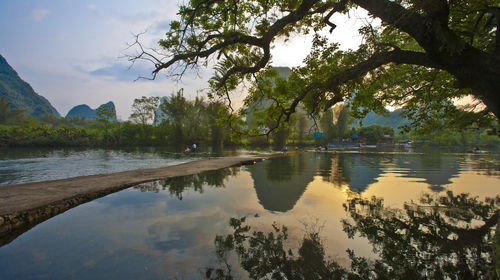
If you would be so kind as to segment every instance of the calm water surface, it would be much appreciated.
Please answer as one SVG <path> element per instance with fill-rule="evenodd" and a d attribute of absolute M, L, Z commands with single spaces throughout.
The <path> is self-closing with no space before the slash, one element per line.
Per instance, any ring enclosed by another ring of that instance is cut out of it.
<path fill-rule="evenodd" d="M 80 176 L 109 173 L 145 168 L 151 168 L 162 167 L 186 162 L 214 157 L 249 154 L 250 152 L 243 150 L 232 150 L 219 151 L 205 148 L 201 148 L 198 153 L 182 153 L 182 148 L 162 148 L 156 147 L 142 148 L 117 149 L 60 149 L 22 148 L 0 148 L 0 185 L 7 185 L 38 181 L 52 180 Z"/>
<path fill-rule="evenodd" d="M 270 256 L 280 256 L 281 272 L 290 266 L 307 274 L 309 270 L 322 271 L 318 267 L 332 269 L 332 263 L 349 272 L 351 261 L 346 250 L 352 250 L 356 256 L 369 260 L 368 264 L 359 264 L 360 269 L 377 261 L 384 270 L 415 276 L 422 272 L 426 278 L 446 279 L 460 273 L 470 277 L 465 279 L 482 279 L 490 260 L 488 243 L 497 220 L 491 219 L 499 201 L 480 204 L 488 197 L 500 195 L 500 158 L 497 154 L 354 153 L 305 153 L 270 159 L 255 165 L 210 172 L 140 185 L 79 206 L 40 224 L 0 249 L 0 279 L 199 279 L 206 276 L 207 269 L 245 279 L 256 275 L 274 260 Z M 287 227 L 287 238 L 278 243 L 283 225 Z M 229 219 L 247 217 L 242 225 L 235 219 L 230 227 Z M 239 244 L 232 237 L 244 236 Z M 322 239 L 320 243 L 304 242 L 314 240 Z M 287 255 L 288 248 L 292 250 L 293 256 Z M 240 256 L 232 249 L 240 248 Z"/>

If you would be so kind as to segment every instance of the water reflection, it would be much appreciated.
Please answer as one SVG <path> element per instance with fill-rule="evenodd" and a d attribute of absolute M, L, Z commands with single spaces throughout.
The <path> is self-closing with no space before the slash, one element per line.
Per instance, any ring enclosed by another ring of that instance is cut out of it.
<path fill-rule="evenodd" d="M 494 154 L 478 155 L 474 154 L 470 156 L 469 160 L 471 167 L 470 165 L 470 169 L 475 170 L 478 174 L 483 175 L 500 178 L 500 154 Z"/>
<path fill-rule="evenodd" d="M 432 192 L 443 192 L 461 172 L 473 169 L 480 170 L 482 175 L 493 176 L 498 176 L 500 168 L 498 159 L 466 159 L 465 155 L 455 154 L 425 153 L 421 154 L 395 153 L 304 153 L 269 159 L 261 164 L 248 168 L 254 181 L 254 186 L 260 203 L 266 210 L 282 212 L 290 211 L 305 191 L 309 183 L 313 181 L 314 176 L 321 176 L 324 181 L 331 183 L 340 190 L 347 186 L 351 191 L 360 193 L 365 191 L 371 186 L 379 182 L 380 177 L 390 173 L 415 182 L 426 184 Z"/>
<path fill-rule="evenodd" d="M 383 168 L 387 165 L 387 161 L 391 161 L 391 156 L 386 154 L 377 154 L 373 153 L 369 154 L 351 153 L 347 154 L 341 153 L 339 154 L 324 154 L 319 157 L 320 164 L 319 175 L 323 177 L 323 180 L 332 183 L 337 187 L 341 188 L 345 185 L 348 185 L 351 191 L 361 192 L 367 189 L 371 184 L 376 183 L 383 172 Z"/>
<path fill-rule="evenodd" d="M 482 201 L 467 194 L 454 194 L 450 191 L 445 195 L 437 197 L 429 194 L 424 194 L 421 198 L 419 203 L 412 202 L 406 202 L 403 209 L 395 209 L 385 206 L 383 198 L 358 198 L 348 201 L 344 206 L 352 220 L 343 220 L 344 230 L 351 239 L 358 234 L 368 239 L 380 257 L 375 263 L 372 269 L 377 273 L 377 278 L 400 279 L 414 278 L 425 279 L 486 279 L 493 264 L 495 228 L 499 219 L 500 196 Z M 500 263 L 495 263 L 499 268 Z"/>
<path fill-rule="evenodd" d="M 215 157 L 256 154 L 254 152 L 237 149 L 215 149 L 211 147 L 201 146 L 197 153 L 183 153 L 184 147 L 126 147 L 119 149 L 106 149 L 102 148 L 96 149 L 68 148 L 64 149 L 24 148 L 0 148 L 0 186 L 38 181 L 53 180 L 81 176 L 110 173 L 145 168 L 152 168 L 184 163 L 190 161 Z M 267 153 L 261 152 L 260 155 Z"/>
<path fill-rule="evenodd" d="M 373 184 L 377 183 L 384 174 L 394 173 L 403 178 L 427 184 L 430 190 L 434 192 L 440 192 L 445 191 L 447 186 L 451 185 L 454 179 L 464 172 L 475 170 L 478 174 L 493 177 L 500 177 L 500 159 L 498 154 L 481 155 L 483 156 L 464 154 L 445 154 L 437 152 L 429 152 L 420 154 L 404 153 L 330 153 L 316 154 L 312 157 L 306 157 L 307 163 L 314 165 L 318 163 L 318 175 L 322 177 L 324 181 L 329 182 L 340 188 L 347 186 L 351 191 L 362 192 Z"/>
<path fill-rule="evenodd" d="M 209 171 L 192 175 L 170 178 L 142 184 L 133 187 L 143 192 L 152 192 L 167 191 L 174 196 L 181 200 L 183 199 L 183 194 L 186 189 L 191 189 L 196 192 L 203 193 L 203 186 L 207 186 L 214 188 L 221 188 L 225 187 L 225 180 L 230 176 L 238 175 L 240 168 L 238 167 Z"/>
<path fill-rule="evenodd" d="M 212 278 L 227 276 L 228 268 L 224 262 L 217 266 L 217 256 L 226 257 L 232 274 L 245 279 L 252 275 L 279 278 L 281 273 L 290 273 L 288 279 L 320 278 L 350 276 L 354 279 L 405 279 L 404 270 L 421 271 L 434 279 L 460 279 L 459 273 L 481 279 L 489 270 L 485 267 L 491 263 L 491 233 L 484 224 L 494 224 L 495 209 L 499 207 L 498 199 L 485 204 L 483 197 L 498 195 L 499 177 L 495 175 L 500 170 L 497 155 L 442 154 L 444 158 L 426 167 L 423 162 L 433 160 L 419 154 L 374 153 L 289 153 L 287 157 L 273 158 L 252 166 L 216 171 L 137 186 L 79 206 L 38 225 L 0 249 L 0 279 L 28 279 L 37 277 L 48 279 L 108 279 L 113 278 L 136 279 L 200 279 L 208 274 Z M 481 201 L 465 196 L 430 191 L 430 178 L 424 169 L 441 177 L 442 186 L 457 193 L 467 192 L 482 197 Z M 318 223 L 304 231 L 303 224 L 317 219 Z M 243 221 L 238 218 L 228 227 L 230 217 L 250 217 Z M 270 227 L 274 220 L 287 227 Z M 239 236 L 250 236 L 240 242 L 243 248 L 236 243 Z M 417 273 L 408 279 L 425 278 Z M 279 271 L 268 272 L 272 266 L 279 267 Z M 218 245 L 214 248 L 214 238 L 218 234 Z M 442 277 L 433 273 L 440 270 L 444 271 Z M 442 170 L 451 165 L 455 171 Z M 455 157 L 459 167 L 450 161 Z M 239 259 L 238 252 L 247 254 Z M 345 253 L 349 247 L 353 253 Z M 232 243 L 233 250 L 226 247 Z"/>
<path fill-rule="evenodd" d="M 463 156 L 454 154 L 443 154 L 431 152 L 422 154 L 417 157 L 408 157 L 402 154 L 395 156 L 394 159 L 398 169 L 402 170 L 401 176 L 409 178 L 420 178 L 424 180 L 424 182 L 428 184 L 430 189 L 435 192 L 439 192 L 444 191 L 446 186 L 452 183 L 451 179 L 457 177 L 460 172 L 460 166 L 463 164 L 464 160 Z"/>
<path fill-rule="evenodd" d="M 466 194 L 455 194 L 449 191 L 446 195 L 436 198 L 428 194 L 421 197 L 420 203 L 406 202 L 404 209 L 395 209 L 385 206 L 382 198 L 354 198 L 347 201 L 344 206 L 349 218 L 342 221 L 344 230 L 350 239 L 359 235 L 369 240 L 378 256 L 375 260 L 357 256 L 353 250 L 347 250 L 351 263 L 350 268 L 339 265 L 335 260 L 328 258 L 318 228 L 306 232 L 297 250 L 293 250 L 288 241 L 289 232 L 287 226 L 280 226 L 274 223 L 270 232 L 254 231 L 246 223 L 246 218 L 231 218 L 230 222 L 233 232 L 227 235 L 218 235 L 215 239 L 216 253 L 221 266 L 207 268 L 205 277 L 211 279 L 233 279 L 231 267 L 238 264 L 246 270 L 251 279 L 359 279 L 497 279 L 500 275 L 493 269 L 500 267 L 499 259 L 495 258 L 494 229 L 498 222 L 499 216 L 500 196 L 481 201 Z M 230 257 L 231 253 L 238 255 L 237 264 Z"/>
<path fill-rule="evenodd" d="M 248 167 L 254 182 L 254 187 L 260 204 L 268 211 L 286 212 L 292 209 L 304 192 L 308 184 L 313 180 L 316 170 L 315 164 L 311 164 L 310 154 L 299 154 L 294 156 L 288 156 L 273 158 L 262 163 Z"/>

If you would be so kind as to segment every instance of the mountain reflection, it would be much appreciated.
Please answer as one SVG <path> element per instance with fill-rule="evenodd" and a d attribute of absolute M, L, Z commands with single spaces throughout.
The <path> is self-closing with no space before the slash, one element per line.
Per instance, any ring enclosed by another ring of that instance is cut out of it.
<path fill-rule="evenodd" d="M 323 180 L 331 183 L 340 188 L 347 184 L 350 190 L 358 192 L 361 192 L 367 189 L 373 183 L 378 182 L 378 178 L 383 174 L 383 168 L 386 163 L 385 162 L 390 155 L 382 154 L 371 154 L 349 153 L 341 153 L 337 154 L 324 154 L 320 156 L 320 162 L 319 175 L 323 177 Z"/>
<path fill-rule="evenodd" d="M 389 153 L 354 153 L 320 154 L 315 156 L 319 163 L 318 175 L 322 176 L 323 180 L 331 183 L 335 186 L 340 188 L 347 185 L 351 191 L 359 192 L 363 192 L 371 185 L 377 182 L 379 177 L 388 172 L 395 172 L 399 176 L 407 178 L 423 179 L 423 182 L 429 185 L 429 189 L 435 192 L 439 192 L 444 191 L 446 186 L 452 183 L 451 179 L 457 177 L 461 171 L 461 166 L 465 160 L 462 155 L 446 154 L 428 152 L 423 154 Z M 483 160 L 473 162 L 475 169 L 485 168 L 485 175 L 491 175 L 498 174 L 498 170 L 497 161 L 487 161 Z"/>
<path fill-rule="evenodd" d="M 304 192 L 308 184 L 313 181 L 316 170 L 316 165 L 311 162 L 310 154 L 299 154 L 296 155 L 273 158 L 264 162 L 248 167 L 248 169 L 254 182 L 254 187 L 260 204 L 268 211 L 287 212 L 293 208 Z"/>
<path fill-rule="evenodd" d="M 206 279 L 233 279 L 235 260 L 246 271 L 251 279 L 448 279 L 498 279 L 500 265 L 498 256 L 499 244 L 495 244 L 495 228 L 498 223 L 499 216 L 500 196 L 481 201 L 466 194 L 455 194 L 450 192 L 438 198 L 428 194 L 421 197 L 420 203 L 406 202 L 404 209 L 394 209 L 384 205 L 383 199 L 374 197 L 369 199 L 359 197 L 348 200 L 343 207 L 350 218 L 342 220 L 344 232 L 351 238 L 357 235 L 367 238 L 378 255 L 377 260 L 357 256 L 353 250 L 347 250 L 351 263 L 351 267 L 344 267 L 328 257 L 318 231 L 306 232 L 296 251 L 289 244 L 287 227 L 273 224 L 271 232 L 256 231 L 246 224 L 246 218 L 231 218 L 230 223 L 234 233 L 226 235 L 218 235 L 215 239 L 216 254 L 220 262 L 220 266 L 206 269 Z M 231 254 L 236 254 L 238 258 L 230 258 Z"/>
<path fill-rule="evenodd" d="M 203 187 L 206 185 L 216 188 L 221 188 L 225 187 L 224 181 L 227 177 L 236 175 L 240 172 L 240 167 L 232 167 L 234 168 L 229 168 L 204 172 L 192 175 L 170 178 L 151 182 L 138 185 L 133 187 L 143 192 L 152 192 L 167 191 L 174 196 L 181 200 L 183 199 L 183 192 L 187 189 L 192 189 L 197 192 L 203 193 Z"/>
<path fill-rule="evenodd" d="M 254 181 L 254 186 L 260 203 L 266 210 L 284 212 L 291 210 L 305 191 L 309 183 L 313 181 L 315 176 L 321 176 L 324 181 L 331 183 L 338 188 L 342 188 L 346 186 L 352 191 L 360 193 L 364 191 L 373 184 L 378 182 L 380 177 L 386 173 L 394 173 L 401 177 L 417 179 L 423 179 L 422 182 L 427 184 L 432 192 L 443 192 L 446 186 L 451 184 L 451 179 L 457 177 L 461 171 L 460 167 L 464 161 L 463 156 L 434 153 L 421 154 L 361 152 L 359 153 L 312 153 L 294 154 L 286 156 L 273 158 L 248 168 Z"/>
<path fill-rule="evenodd" d="M 444 186 L 451 184 L 451 179 L 457 177 L 460 172 L 460 166 L 463 162 L 464 158 L 458 155 L 429 152 L 420 155 L 417 157 L 410 157 L 400 154 L 395 156 L 395 162 L 398 167 L 403 170 L 402 175 L 403 177 L 414 178 L 422 178 L 428 184 L 430 189 L 435 192 L 444 191 Z"/>
<path fill-rule="evenodd" d="M 500 155 L 492 153 L 493 154 L 481 155 L 471 155 L 471 158 L 469 158 L 469 161 L 473 170 L 476 170 L 477 173 L 483 175 L 500 178 Z"/>
<path fill-rule="evenodd" d="M 458 177 L 464 167 L 466 170 L 464 155 L 432 153 L 419 154 L 363 152 L 359 153 L 302 153 L 273 158 L 261 163 L 247 167 L 254 182 L 254 186 L 259 202 L 268 211 L 286 212 L 292 210 L 305 191 L 310 182 L 314 181 L 314 176 L 321 176 L 322 180 L 329 183 L 338 188 L 342 188 L 346 186 L 352 191 L 360 193 L 379 181 L 380 177 L 387 173 L 393 173 L 399 177 L 420 179 L 434 192 L 443 192 L 446 186 L 452 184 L 452 179 Z M 168 191 L 177 198 L 182 199 L 182 193 L 188 188 L 201 193 L 205 184 L 217 188 L 224 187 L 224 181 L 226 177 L 236 175 L 240 169 L 236 168 L 230 168 L 206 172 L 199 174 L 168 179 L 139 185 L 134 188 L 144 191 Z M 473 168 L 488 176 L 499 176 L 499 167 L 495 157 L 491 160 L 481 158 L 467 161 Z"/>

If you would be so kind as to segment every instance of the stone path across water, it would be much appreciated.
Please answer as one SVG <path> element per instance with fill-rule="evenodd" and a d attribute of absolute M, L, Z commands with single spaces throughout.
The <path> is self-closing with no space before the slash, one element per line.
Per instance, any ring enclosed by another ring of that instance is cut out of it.
<path fill-rule="evenodd" d="M 41 182 L 35 182 L 5 186 L 0 186 L 0 246 L 8 243 L 24 232 L 36 225 L 52 217 L 78 205 L 120 190 L 142 183 L 168 178 L 190 175 L 207 171 L 242 165 L 252 164 L 263 159 L 256 157 L 225 157 L 198 161 L 158 168 L 133 170 L 108 174 L 93 175 Z"/>

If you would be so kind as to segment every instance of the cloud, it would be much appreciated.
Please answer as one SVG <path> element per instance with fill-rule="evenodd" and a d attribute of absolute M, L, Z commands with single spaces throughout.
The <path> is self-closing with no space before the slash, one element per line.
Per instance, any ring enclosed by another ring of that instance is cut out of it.
<path fill-rule="evenodd" d="M 38 9 L 32 10 L 31 15 L 31 19 L 36 22 L 40 22 L 48 15 L 50 11 L 47 9 L 42 8 Z"/>
<path fill-rule="evenodd" d="M 97 6 L 94 4 L 90 4 L 86 7 L 90 10 L 97 10 Z"/>
<path fill-rule="evenodd" d="M 157 22 L 152 25 L 151 30 L 154 33 L 159 33 L 163 34 L 170 29 L 170 26 L 171 20 L 169 19 L 165 20 L 161 20 Z"/>
<path fill-rule="evenodd" d="M 119 63 L 115 63 L 90 71 L 85 71 L 89 74 L 93 76 L 100 76 L 108 78 L 112 80 L 119 81 L 133 81 L 140 77 L 149 77 L 153 67 L 149 67 L 143 64 L 134 64 L 131 68 L 130 64 L 121 63 L 117 62 Z"/>

